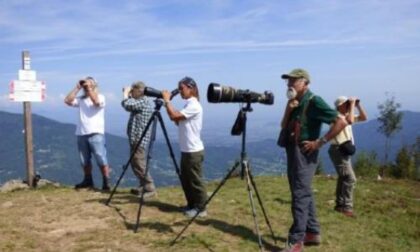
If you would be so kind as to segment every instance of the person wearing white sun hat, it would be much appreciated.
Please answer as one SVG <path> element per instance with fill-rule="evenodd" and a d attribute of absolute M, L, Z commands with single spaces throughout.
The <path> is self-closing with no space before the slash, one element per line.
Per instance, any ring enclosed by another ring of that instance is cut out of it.
<path fill-rule="evenodd" d="M 360 100 L 354 97 L 339 96 L 334 103 L 335 106 L 340 116 L 346 120 L 348 124 L 340 133 L 331 140 L 331 144 L 328 151 L 331 160 L 336 170 L 338 177 L 336 189 L 336 203 L 335 210 L 349 217 L 354 217 L 353 206 L 353 192 L 356 181 L 356 177 L 351 162 L 351 157 L 355 151 L 354 138 L 352 130 L 352 124 L 367 120 L 367 114 L 361 105 Z M 355 115 L 355 107 L 358 111 L 358 115 Z"/>

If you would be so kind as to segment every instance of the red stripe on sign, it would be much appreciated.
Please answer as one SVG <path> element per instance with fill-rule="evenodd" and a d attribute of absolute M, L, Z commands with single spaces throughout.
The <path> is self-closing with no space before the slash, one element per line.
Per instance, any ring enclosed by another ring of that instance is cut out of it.
<path fill-rule="evenodd" d="M 11 81 L 9 85 L 9 100 L 15 101 L 14 100 L 14 81 Z"/>
<path fill-rule="evenodd" d="M 42 88 L 41 97 L 42 101 L 45 101 L 46 95 L 46 86 L 44 81 L 42 81 Z"/>

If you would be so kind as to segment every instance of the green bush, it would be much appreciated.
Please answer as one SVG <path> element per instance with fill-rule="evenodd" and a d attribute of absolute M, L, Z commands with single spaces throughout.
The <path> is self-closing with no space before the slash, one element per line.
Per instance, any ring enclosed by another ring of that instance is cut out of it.
<path fill-rule="evenodd" d="M 354 164 L 354 168 L 356 175 L 357 176 L 361 177 L 365 177 L 376 178 L 379 173 L 380 164 L 378 160 L 377 161 L 377 156 L 376 152 L 373 151 L 369 152 L 362 151 L 357 155 L 356 155 Z"/>
<path fill-rule="evenodd" d="M 391 166 L 391 175 L 396 178 L 415 179 L 415 174 L 416 170 L 415 163 L 415 152 L 410 150 L 407 146 L 403 146 L 399 151 L 396 157 L 395 164 Z"/>

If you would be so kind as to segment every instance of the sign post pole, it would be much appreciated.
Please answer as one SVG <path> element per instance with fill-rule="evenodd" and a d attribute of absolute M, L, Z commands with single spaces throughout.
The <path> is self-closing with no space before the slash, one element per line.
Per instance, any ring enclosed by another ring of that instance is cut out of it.
<path fill-rule="evenodd" d="M 27 174 L 27 180 L 29 187 L 34 188 L 34 174 L 35 174 L 33 154 L 33 142 L 32 125 L 31 102 L 25 101 L 24 103 L 23 101 L 24 119 L 25 145 L 26 160 Z M 22 70 L 30 70 L 30 65 L 31 63 L 29 51 L 22 51 Z"/>

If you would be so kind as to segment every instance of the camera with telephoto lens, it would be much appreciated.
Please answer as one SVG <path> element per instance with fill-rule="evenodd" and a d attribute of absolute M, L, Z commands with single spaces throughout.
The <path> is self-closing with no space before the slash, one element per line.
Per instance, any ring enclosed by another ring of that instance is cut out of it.
<path fill-rule="evenodd" d="M 228 103 L 259 103 L 267 105 L 272 105 L 274 102 L 274 94 L 270 91 L 266 91 L 262 94 L 248 90 L 235 89 L 231 87 L 227 86 L 223 86 L 219 84 L 215 83 L 210 83 L 208 87 L 207 94 L 207 98 L 209 103 L 219 103 L 223 102 Z"/>
<path fill-rule="evenodd" d="M 145 87 L 144 91 L 144 95 L 151 97 L 160 98 L 160 99 L 163 98 L 162 93 L 162 91 L 149 87 Z M 171 99 L 179 93 L 179 92 L 178 88 L 171 91 L 171 95 L 170 99 Z"/>

